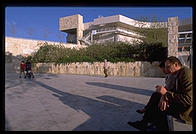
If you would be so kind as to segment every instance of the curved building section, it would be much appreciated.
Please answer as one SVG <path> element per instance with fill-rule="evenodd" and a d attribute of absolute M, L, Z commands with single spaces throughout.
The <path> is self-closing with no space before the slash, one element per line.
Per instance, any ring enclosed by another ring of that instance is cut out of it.
<path fill-rule="evenodd" d="M 137 21 L 129 18 L 122 15 L 117 15 L 105 17 L 99 17 L 93 20 L 93 22 L 83 23 L 83 17 L 80 15 L 72 15 L 74 16 L 69 16 L 61 18 L 60 19 L 60 31 L 62 31 L 68 33 L 67 40 L 68 43 L 83 44 L 90 45 L 93 43 L 114 42 L 120 42 L 118 41 L 131 43 L 135 42 L 139 42 L 143 41 L 141 39 L 143 36 L 134 29 L 139 28 L 150 28 L 155 27 L 159 28 L 163 27 L 167 27 L 167 22 L 160 22 L 154 23 Z"/>

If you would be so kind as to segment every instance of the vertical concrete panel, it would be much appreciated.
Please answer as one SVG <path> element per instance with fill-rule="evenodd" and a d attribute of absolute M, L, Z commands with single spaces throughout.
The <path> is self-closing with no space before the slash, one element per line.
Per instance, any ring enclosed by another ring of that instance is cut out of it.
<path fill-rule="evenodd" d="M 168 18 L 168 57 L 170 56 L 174 56 L 178 57 L 178 17 L 170 17 L 172 18 Z"/>
<path fill-rule="evenodd" d="M 81 45 L 79 40 L 82 39 L 83 35 L 83 28 L 84 30 L 83 21 L 83 16 L 79 15 L 77 16 L 78 18 L 77 22 L 78 21 L 77 35 L 77 44 Z"/>

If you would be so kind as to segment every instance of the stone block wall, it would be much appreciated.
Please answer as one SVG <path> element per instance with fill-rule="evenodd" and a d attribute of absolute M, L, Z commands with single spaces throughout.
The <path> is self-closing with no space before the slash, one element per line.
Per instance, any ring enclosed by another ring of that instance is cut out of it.
<path fill-rule="evenodd" d="M 39 63 L 34 65 L 33 71 L 37 73 L 43 73 L 62 74 L 68 74 L 87 75 L 100 76 L 104 76 L 104 72 L 103 67 L 104 63 L 102 62 L 97 62 L 91 63 L 85 62 L 81 63 L 77 62 L 78 63 L 64 64 L 59 64 L 55 65 L 54 63 Z M 108 62 L 108 66 L 109 66 L 108 72 L 109 76 L 136 77 L 142 77 L 140 76 L 147 77 L 164 77 L 164 75 L 160 70 L 158 66 L 160 64 L 157 62 L 152 63 L 146 62 L 141 62 L 137 61 L 139 62 L 131 62 L 127 63 L 123 62 L 113 63 Z"/>
<path fill-rule="evenodd" d="M 12 56 L 18 56 L 16 55 L 26 56 L 30 55 L 37 51 L 44 42 L 47 42 L 49 44 L 56 45 L 60 45 L 66 48 L 75 48 L 77 49 L 82 48 L 87 46 L 76 45 L 74 44 L 63 43 L 47 41 L 39 40 L 33 40 L 20 38 L 6 37 L 5 40 L 5 52 L 8 52 L 12 54 Z"/>

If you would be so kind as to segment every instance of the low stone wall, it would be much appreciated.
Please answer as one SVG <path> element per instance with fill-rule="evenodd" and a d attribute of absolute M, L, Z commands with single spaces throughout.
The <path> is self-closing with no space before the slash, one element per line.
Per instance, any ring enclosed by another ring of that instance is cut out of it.
<path fill-rule="evenodd" d="M 78 63 L 64 64 L 59 64 L 55 65 L 54 63 L 39 63 L 34 65 L 33 71 L 39 73 L 43 73 L 62 74 L 72 74 L 85 75 L 104 76 L 103 65 L 105 63 L 101 62 L 97 62 L 91 63 L 85 62 L 81 63 L 77 62 Z M 108 70 L 109 76 L 119 76 L 138 77 L 142 76 L 147 77 L 164 77 L 164 75 L 160 70 L 158 66 L 160 64 L 157 62 L 153 62 L 152 64 L 148 62 L 131 62 L 127 63 L 123 62 L 120 62 L 116 63 L 108 63 L 109 67 L 109 72 Z"/>
<path fill-rule="evenodd" d="M 6 61 L 5 68 L 5 72 L 19 72 L 20 62 L 22 58 L 22 56 L 29 55 L 38 50 L 40 46 L 39 44 L 45 43 L 43 42 L 45 41 L 33 40 L 23 39 L 6 37 L 6 49 L 5 63 Z M 82 62 L 84 63 L 78 63 L 64 64 L 56 65 L 52 63 L 39 63 L 34 66 L 33 71 L 36 73 L 44 73 L 63 74 L 75 74 L 104 76 L 103 69 L 103 63 L 101 62 L 94 62 L 93 64 L 86 62 Z M 158 66 L 160 64 L 157 62 L 153 62 L 152 64 L 148 62 L 141 62 L 137 61 L 139 62 L 131 62 L 127 63 L 123 62 L 113 63 L 108 63 L 109 67 L 109 76 L 119 76 L 138 77 L 142 76 L 147 77 L 164 77 L 164 75 L 160 70 Z M 60 44 L 62 45 L 69 48 L 73 48 L 73 47 L 77 48 L 86 47 L 86 46 L 77 45 L 69 44 Z M 50 44 L 58 45 L 58 43 L 52 42 L 47 42 Z"/>
<path fill-rule="evenodd" d="M 60 45 L 66 48 L 75 48 L 77 49 L 82 48 L 87 46 L 85 46 L 79 45 L 67 43 L 54 42 L 41 40 L 35 40 L 19 38 L 7 37 L 5 39 L 5 52 L 9 52 L 10 53 L 14 56 L 18 56 L 19 55 L 23 56 L 27 56 L 32 54 L 38 50 L 39 50 L 40 47 L 46 42 L 51 45 Z"/>

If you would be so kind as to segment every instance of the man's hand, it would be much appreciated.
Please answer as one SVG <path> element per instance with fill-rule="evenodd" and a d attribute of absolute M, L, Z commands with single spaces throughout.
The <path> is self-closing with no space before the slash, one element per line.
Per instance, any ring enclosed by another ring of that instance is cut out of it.
<path fill-rule="evenodd" d="M 158 108 L 159 106 L 161 111 L 165 111 L 167 107 L 169 107 L 168 103 L 164 95 L 163 94 L 159 102 L 158 106 Z"/>
<path fill-rule="evenodd" d="M 165 95 L 167 91 L 167 89 L 162 86 L 158 85 L 156 85 L 155 89 L 156 87 L 156 92 L 161 93 L 159 94 Z"/>

